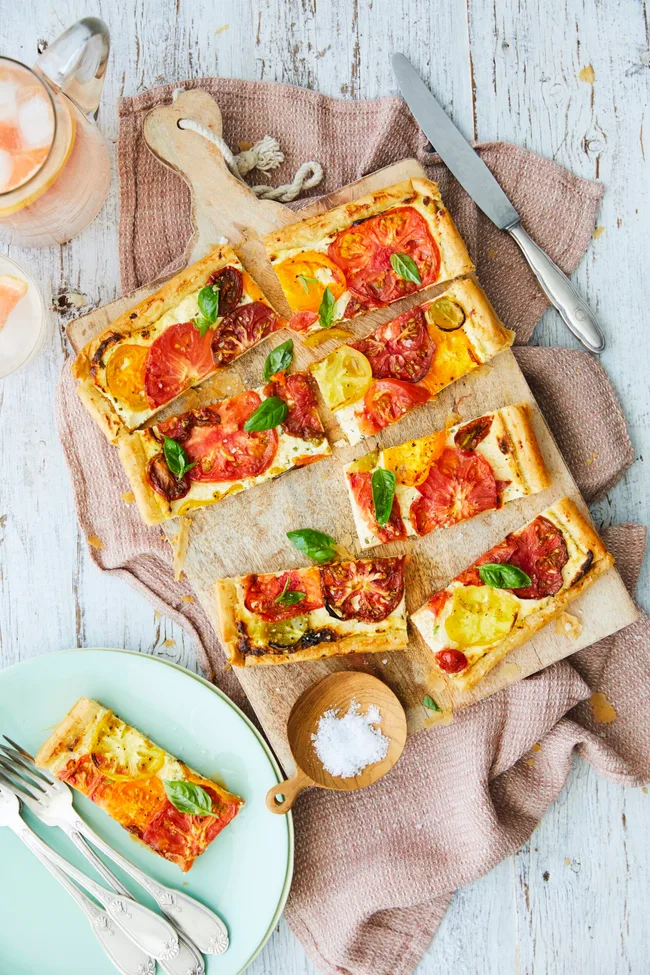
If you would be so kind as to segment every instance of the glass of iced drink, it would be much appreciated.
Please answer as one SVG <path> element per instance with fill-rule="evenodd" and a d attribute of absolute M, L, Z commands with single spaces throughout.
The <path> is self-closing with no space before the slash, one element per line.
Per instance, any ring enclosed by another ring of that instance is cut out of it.
<path fill-rule="evenodd" d="M 10 243 L 25 246 L 47 246 L 63 243 L 82 231 L 101 209 L 110 185 L 110 163 L 107 146 L 93 119 L 97 110 L 109 49 L 109 31 L 100 19 L 87 17 L 70 28 L 41 55 L 32 69 L 8 57 L 0 57 L 0 235 Z"/>
<path fill-rule="evenodd" d="M 15 262 L 6 256 L 0 255 L 0 379 L 28 363 L 40 349 L 48 329 L 49 317 L 41 295 L 31 276 Z"/>

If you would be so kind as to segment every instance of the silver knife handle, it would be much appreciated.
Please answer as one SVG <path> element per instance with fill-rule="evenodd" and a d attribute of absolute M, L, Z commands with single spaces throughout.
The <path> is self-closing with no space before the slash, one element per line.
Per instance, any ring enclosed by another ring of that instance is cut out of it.
<path fill-rule="evenodd" d="M 591 310 L 567 277 L 536 243 L 528 235 L 519 223 L 507 229 L 518 245 L 531 268 L 539 284 L 547 297 L 559 312 L 569 329 L 591 352 L 600 353 L 605 349 L 605 338 Z"/>

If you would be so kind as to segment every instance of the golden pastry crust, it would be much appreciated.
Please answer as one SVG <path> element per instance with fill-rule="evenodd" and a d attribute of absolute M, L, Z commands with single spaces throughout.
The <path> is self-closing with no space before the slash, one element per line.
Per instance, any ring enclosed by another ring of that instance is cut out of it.
<path fill-rule="evenodd" d="M 465 244 L 441 198 L 437 184 L 424 178 L 413 178 L 380 190 L 307 219 L 272 232 L 263 239 L 272 264 L 276 264 L 299 252 L 312 249 L 358 221 L 364 220 L 395 207 L 412 206 L 425 220 L 432 236 L 439 248 L 441 264 L 437 281 L 441 283 L 472 271 L 474 267 Z"/>
<path fill-rule="evenodd" d="M 72 758 L 77 758 L 86 753 L 90 735 L 99 720 L 107 713 L 107 709 L 96 701 L 86 698 L 82 698 L 77 701 L 36 753 L 35 761 L 38 766 L 50 769 L 54 774 Z"/>
<path fill-rule="evenodd" d="M 142 520 L 148 525 L 160 524 L 173 516 L 172 505 L 151 488 L 146 475 L 148 462 L 154 454 L 160 451 L 160 445 L 157 445 L 157 450 L 153 452 L 148 448 L 153 437 L 148 431 L 136 432 L 131 434 L 123 433 L 117 439 L 118 455 L 134 495 L 137 507 Z"/>
<path fill-rule="evenodd" d="M 551 479 L 546 467 L 538 442 L 532 427 L 529 404 L 522 403 L 503 408 L 498 413 L 505 428 L 512 446 L 522 488 L 529 494 L 540 492 L 551 486 Z"/>

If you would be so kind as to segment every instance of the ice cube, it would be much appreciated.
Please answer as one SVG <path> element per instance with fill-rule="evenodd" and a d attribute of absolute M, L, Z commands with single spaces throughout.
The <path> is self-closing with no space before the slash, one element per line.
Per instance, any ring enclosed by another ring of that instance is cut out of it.
<path fill-rule="evenodd" d="M 0 149 L 0 192 L 4 192 L 11 180 L 13 169 L 13 158 L 11 154 L 4 149 Z"/>
<path fill-rule="evenodd" d="M 17 97 L 18 85 L 9 81 L 0 81 L 0 121 L 5 122 L 15 122 L 17 113 Z"/>
<path fill-rule="evenodd" d="M 17 121 L 22 140 L 23 149 L 33 149 L 50 146 L 53 136 L 53 119 L 51 107 L 44 93 L 37 91 L 18 106 Z"/>

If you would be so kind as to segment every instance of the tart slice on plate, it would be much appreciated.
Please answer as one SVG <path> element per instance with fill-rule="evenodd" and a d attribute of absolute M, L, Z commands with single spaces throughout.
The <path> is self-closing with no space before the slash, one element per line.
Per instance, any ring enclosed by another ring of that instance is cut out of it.
<path fill-rule="evenodd" d="M 558 615 L 613 564 L 614 560 L 591 525 L 569 498 L 564 497 L 492 548 L 430 598 L 411 618 L 431 652 L 435 668 L 446 680 L 462 689 L 470 689 L 512 650 L 523 644 L 537 631 Z"/>

